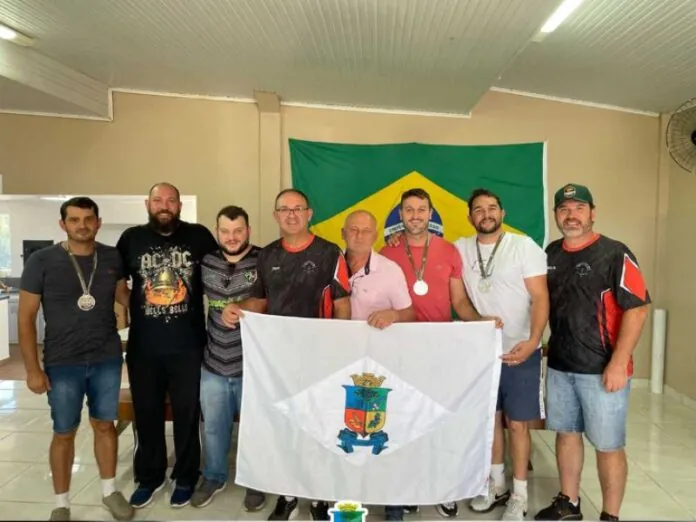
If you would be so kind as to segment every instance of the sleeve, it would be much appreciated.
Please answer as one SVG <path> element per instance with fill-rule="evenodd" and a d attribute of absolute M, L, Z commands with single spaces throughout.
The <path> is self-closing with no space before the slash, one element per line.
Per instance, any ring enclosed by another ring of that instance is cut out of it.
<path fill-rule="evenodd" d="M 218 248 L 218 244 L 216 239 L 207 227 L 201 225 L 202 233 L 202 249 L 203 256 L 214 251 Z"/>
<path fill-rule="evenodd" d="M 463 270 L 463 263 L 462 256 L 457 248 L 452 244 L 448 245 L 451 250 L 452 268 L 452 272 L 450 276 L 451 279 L 461 279 Z"/>
<path fill-rule="evenodd" d="M 622 310 L 627 310 L 646 305 L 651 303 L 651 299 L 646 286 L 642 272 L 634 255 L 625 245 L 620 245 L 615 253 L 613 263 L 613 282 L 612 280 L 613 291 L 619 306 Z"/>
<path fill-rule="evenodd" d="M 44 291 L 44 266 L 43 257 L 40 253 L 35 253 L 28 259 L 23 269 L 20 282 L 20 290 L 33 294 L 42 295 Z"/>
<path fill-rule="evenodd" d="M 126 229 L 121 235 L 118 241 L 117 240 L 116 248 L 119 252 L 123 270 L 123 277 L 127 278 L 132 275 L 128 264 L 129 255 L 128 252 L 129 241 L 131 233 L 130 230 L 132 229 Z"/>
<path fill-rule="evenodd" d="M 525 236 L 524 239 L 524 247 L 522 250 L 522 266 L 523 278 L 528 278 L 547 275 L 548 271 L 547 256 L 546 252 L 534 242 L 532 238 Z"/>
<path fill-rule="evenodd" d="M 257 261 L 256 270 L 257 277 L 251 289 L 250 296 L 251 298 L 262 299 L 267 299 L 267 290 L 265 284 L 265 255 L 264 248 L 259 253 Z"/>
<path fill-rule="evenodd" d="M 347 297 L 351 295 L 351 290 L 348 273 L 347 263 L 344 256 L 337 246 L 337 257 L 333 277 L 330 285 L 332 301 L 342 298 Z"/>
<path fill-rule="evenodd" d="M 115 262 L 114 262 L 117 278 L 118 280 L 125 279 L 128 277 L 126 273 L 125 264 L 119 250 L 115 250 Z"/>
<path fill-rule="evenodd" d="M 402 310 L 411 306 L 412 304 L 412 300 L 409 292 L 408 285 L 405 275 L 400 267 L 394 262 L 394 278 L 395 284 L 398 280 L 393 289 L 393 295 L 391 300 L 392 308 L 396 310 Z"/>

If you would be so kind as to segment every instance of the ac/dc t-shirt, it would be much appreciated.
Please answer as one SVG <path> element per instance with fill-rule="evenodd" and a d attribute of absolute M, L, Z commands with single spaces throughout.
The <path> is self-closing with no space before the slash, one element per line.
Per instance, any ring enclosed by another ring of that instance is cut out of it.
<path fill-rule="evenodd" d="M 333 314 L 333 300 L 350 296 L 350 287 L 346 262 L 338 246 L 317 236 L 313 236 L 308 244 L 300 249 L 291 249 L 280 239 L 273 242 L 260 251 L 257 264 L 257 279 L 252 290 L 252 297 L 268 300 L 266 313 L 273 315 L 310 318 L 331 318 Z"/>
<path fill-rule="evenodd" d="M 623 243 L 598 234 L 590 243 L 578 249 L 570 250 L 559 240 L 553 242 L 546 248 L 548 264 L 548 283 L 550 302 L 549 324 L 551 333 L 549 341 L 548 366 L 559 371 L 586 374 L 601 374 L 610 361 L 620 329 L 623 313 L 627 310 L 649 304 L 651 300 L 641 271 L 633 253 Z M 634 371 L 632 358 L 628 368 L 629 376 Z"/>
<path fill-rule="evenodd" d="M 132 278 L 132 289 L 130 303 L 131 324 L 129 332 L 128 349 L 137 352 L 144 350 L 154 353 L 168 353 L 189 350 L 202 351 L 206 343 L 206 336 L 201 273 L 201 262 L 204 256 L 218 247 L 215 239 L 208 229 L 201 225 L 182 222 L 170 236 L 161 235 L 147 224 L 126 229 L 116 245 L 124 260 L 126 274 Z"/>

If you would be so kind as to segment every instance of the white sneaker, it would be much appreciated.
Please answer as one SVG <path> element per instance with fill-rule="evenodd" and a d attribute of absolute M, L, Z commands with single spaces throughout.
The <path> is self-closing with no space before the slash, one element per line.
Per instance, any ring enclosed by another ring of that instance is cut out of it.
<path fill-rule="evenodd" d="M 517 494 L 513 494 L 507 502 L 506 508 L 503 515 L 502 520 L 507 521 L 520 521 L 524 520 L 527 513 L 527 499 Z"/>
<path fill-rule="evenodd" d="M 488 513 L 497 507 L 505 505 L 510 497 L 510 493 L 508 489 L 500 495 L 496 490 L 493 481 L 489 479 L 488 484 L 488 491 L 486 495 L 480 496 L 473 499 L 469 505 L 469 508 L 476 513 Z"/>

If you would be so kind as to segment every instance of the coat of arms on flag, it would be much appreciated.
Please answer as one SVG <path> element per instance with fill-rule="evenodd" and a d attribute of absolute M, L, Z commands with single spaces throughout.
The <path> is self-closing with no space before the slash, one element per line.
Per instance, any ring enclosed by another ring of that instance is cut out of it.
<path fill-rule="evenodd" d="M 490 472 L 492 443 L 502 350 L 502 335 L 493 322 L 401 323 L 380 331 L 360 321 L 293 318 L 246 313 L 240 325 L 244 352 L 244 380 L 235 483 L 272 494 L 339 502 L 347 499 L 367 505 L 430 505 L 483 495 Z"/>
<path fill-rule="evenodd" d="M 344 418 L 346 428 L 339 432 L 340 447 L 347 453 L 352 453 L 355 446 L 372 446 L 372 453 L 379 456 L 388 441 L 388 435 L 382 430 L 386 422 L 388 393 L 393 390 L 388 388 L 380 387 L 386 377 L 377 377 L 373 374 L 364 373 L 360 375 L 355 374 L 351 377 L 355 385 L 343 385 L 346 392 L 345 414 Z"/>

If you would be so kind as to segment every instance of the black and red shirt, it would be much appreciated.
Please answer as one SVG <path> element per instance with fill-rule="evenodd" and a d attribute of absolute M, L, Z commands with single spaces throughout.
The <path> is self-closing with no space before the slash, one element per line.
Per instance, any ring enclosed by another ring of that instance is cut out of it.
<path fill-rule="evenodd" d="M 280 239 L 273 242 L 261 250 L 258 257 L 257 268 L 257 279 L 252 289 L 252 297 L 268 300 L 266 313 L 273 315 L 312 318 L 331 318 L 333 314 L 333 300 L 350 296 L 350 286 L 346 261 L 338 246 L 317 236 L 313 236 L 307 244 L 298 249 L 292 249 Z"/>
<path fill-rule="evenodd" d="M 597 234 L 590 242 L 576 249 L 569 249 L 561 239 L 553 242 L 546 248 L 548 263 L 548 283 L 550 302 L 549 324 L 551 332 L 548 355 L 548 366 L 559 371 L 586 374 L 601 374 L 609 362 L 620 330 L 623 313 L 627 310 L 649 304 L 651 300 L 641 271 L 633 253 L 621 242 Z M 628 366 L 629 377 L 633 372 L 633 359 Z"/>

